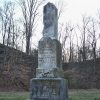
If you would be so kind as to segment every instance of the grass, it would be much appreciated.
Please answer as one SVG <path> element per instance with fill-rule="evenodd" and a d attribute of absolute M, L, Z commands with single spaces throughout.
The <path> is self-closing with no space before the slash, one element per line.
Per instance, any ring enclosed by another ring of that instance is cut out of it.
<path fill-rule="evenodd" d="M 71 99 L 72 100 L 100 100 L 100 90 L 93 89 L 91 90 L 69 90 L 69 96 Z M 29 98 L 29 92 L 0 92 L 0 100 L 28 100 Z"/>
<path fill-rule="evenodd" d="M 72 90 L 69 92 L 69 96 L 71 99 L 72 100 L 100 100 L 100 90 L 94 89 L 90 89 L 88 90 Z"/>
<path fill-rule="evenodd" d="M 29 92 L 0 92 L 0 100 L 28 100 L 29 98 Z"/>

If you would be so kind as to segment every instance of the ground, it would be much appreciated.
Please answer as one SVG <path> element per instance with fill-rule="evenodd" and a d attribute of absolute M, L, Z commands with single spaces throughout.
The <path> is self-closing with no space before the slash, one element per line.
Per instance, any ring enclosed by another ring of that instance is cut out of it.
<path fill-rule="evenodd" d="M 69 92 L 69 96 L 71 99 L 72 100 L 100 100 L 100 90 L 98 89 L 94 89 L 84 90 L 80 89 L 82 90 L 70 90 Z"/>
<path fill-rule="evenodd" d="M 25 100 L 29 99 L 29 92 L 0 92 L 0 100 Z"/>
<path fill-rule="evenodd" d="M 69 96 L 71 99 L 72 100 L 100 100 L 100 90 L 98 89 L 83 90 L 81 90 L 83 89 L 79 90 L 69 90 Z M 29 92 L 0 92 L 0 100 L 29 100 Z"/>

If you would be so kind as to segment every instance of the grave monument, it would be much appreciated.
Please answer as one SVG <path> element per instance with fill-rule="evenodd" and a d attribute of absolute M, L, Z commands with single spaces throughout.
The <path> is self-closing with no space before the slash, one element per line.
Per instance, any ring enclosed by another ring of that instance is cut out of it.
<path fill-rule="evenodd" d="M 44 6 L 43 13 L 43 22 L 44 26 L 43 31 L 43 36 L 40 40 L 38 46 L 38 68 L 36 70 L 36 78 L 31 79 L 31 83 L 30 90 L 31 88 L 30 100 L 68 100 L 68 94 L 67 90 L 68 90 L 66 81 L 63 77 L 62 68 L 62 54 L 61 45 L 59 41 L 58 40 L 58 11 L 54 4 L 50 3 L 48 3 Z"/>

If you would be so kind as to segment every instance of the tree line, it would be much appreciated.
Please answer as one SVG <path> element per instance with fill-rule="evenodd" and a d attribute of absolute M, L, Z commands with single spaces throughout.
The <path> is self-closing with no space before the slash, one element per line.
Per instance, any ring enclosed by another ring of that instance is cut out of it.
<path fill-rule="evenodd" d="M 34 51 L 32 51 L 31 43 L 31 39 L 33 35 L 36 28 L 37 23 L 40 17 L 39 14 L 39 10 L 41 6 L 45 3 L 45 0 L 19 0 L 15 2 L 8 1 L 10 2 L 5 1 L 3 4 L 3 6 L 0 6 L 0 37 L 2 41 L 0 42 L 3 44 L 12 47 L 16 49 L 25 50 L 26 54 L 30 54 Z M 82 16 L 81 21 L 79 25 L 74 25 L 70 23 L 66 20 L 66 25 L 61 24 L 59 30 L 59 40 L 60 40 L 62 45 L 62 49 L 63 61 L 66 62 L 74 62 L 85 61 L 90 59 L 94 59 L 94 62 L 97 60 L 95 59 L 100 57 L 100 47 L 99 43 L 100 39 L 100 12 L 98 11 L 97 19 L 91 16 L 85 16 L 87 15 Z M 59 21 L 59 18 L 62 13 L 62 7 L 57 11 L 59 11 L 59 15 L 58 19 Z M 19 8 L 21 15 L 22 16 L 19 16 L 17 11 L 15 10 L 18 8 Z M 20 18 L 15 18 L 18 17 Z"/>
<path fill-rule="evenodd" d="M 99 19 L 100 14 L 98 12 L 98 18 L 96 19 L 91 16 L 90 17 L 86 16 L 87 15 L 82 16 L 81 24 L 77 25 L 71 25 L 71 23 L 66 23 L 65 28 L 64 26 L 65 31 L 62 34 L 64 33 L 64 36 L 62 38 L 62 46 L 64 58 L 65 63 L 66 61 L 69 62 L 75 62 L 84 61 L 92 59 L 94 59 L 94 62 L 97 60 L 95 59 L 100 57 L 100 44 L 99 46 L 100 38 L 100 17 Z"/>
<path fill-rule="evenodd" d="M 1 35 L 1 39 L 2 39 L 1 43 L 8 46 L 18 49 L 22 50 L 22 52 L 24 48 L 25 49 L 27 54 L 30 54 L 31 50 L 31 38 L 34 33 L 35 27 L 36 27 L 36 23 L 39 17 L 40 17 L 38 11 L 39 7 L 43 4 L 44 0 L 19 0 L 15 2 L 7 1 L 3 2 L 3 6 L 0 7 L 0 20 L 1 28 L 0 26 L 1 32 L 0 30 Z M 17 9 L 21 11 L 18 11 L 20 14 L 18 15 L 16 8 Z M 22 16 L 20 17 L 19 17 L 20 15 Z M 19 18 L 16 18 L 17 17 Z"/>

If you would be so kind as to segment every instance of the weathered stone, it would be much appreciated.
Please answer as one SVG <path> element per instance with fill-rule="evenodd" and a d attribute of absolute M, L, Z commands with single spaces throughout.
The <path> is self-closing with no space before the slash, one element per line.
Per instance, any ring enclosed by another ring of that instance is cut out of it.
<path fill-rule="evenodd" d="M 61 64 L 61 45 L 59 41 L 57 40 L 52 40 L 51 38 L 47 37 L 45 38 L 44 38 L 39 41 L 38 54 L 38 68 L 58 68 L 56 67 L 61 68 L 62 67 Z"/>
<path fill-rule="evenodd" d="M 63 74 L 63 70 L 61 69 L 56 68 L 48 69 L 37 68 L 36 73 L 37 71 L 36 76 L 38 78 L 48 78 L 46 77 L 51 78 L 63 77 L 64 75 Z"/>
<path fill-rule="evenodd" d="M 57 73 L 58 70 L 62 68 L 61 55 L 61 45 L 59 41 L 54 39 L 53 40 L 49 37 L 44 37 L 46 38 L 42 38 L 39 42 L 38 58 L 38 62 L 37 75 L 35 76 L 40 77 L 45 77 L 43 76 L 47 77 L 45 76 L 51 77 L 55 77 L 59 76 Z"/>
<path fill-rule="evenodd" d="M 31 80 L 31 100 L 68 100 L 68 95 L 66 95 L 68 92 L 67 83 L 65 79 L 61 78 L 35 78 Z"/>
<path fill-rule="evenodd" d="M 58 11 L 56 7 L 54 7 L 56 6 L 51 3 L 48 3 L 48 4 L 44 6 L 44 9 L 43 14 L 44 12 L 43 17 L 44 28 L 43 31 L 43 37 L 50 37 L 52 39 L 57 39 L 58 37 Z"/>
<path fill-rule="evenodd" d="M 59 41 L 57 39 L 58 34 L 57 30 L 58 24 L 57 20 L 58 18 L 57 13 L 57 9 L 52 3 L 48 3 L 45 7 L 44 5 L 44 15 L 43 19 L 44 25 L 43 34 L 43 38 L 39 41 L 38 48 L 38 67 L 36 71 L 36 78 L 33 78 L 31 81 L 31 100 L 68 100 L 68 96 L 67 91 L 69 89 L 65 88 L 67 87 L 66 81 L 62 78 L 61 72 L 62 74 L 62 59 L 61 55 L 62 55 L 61 45 Z"/>

